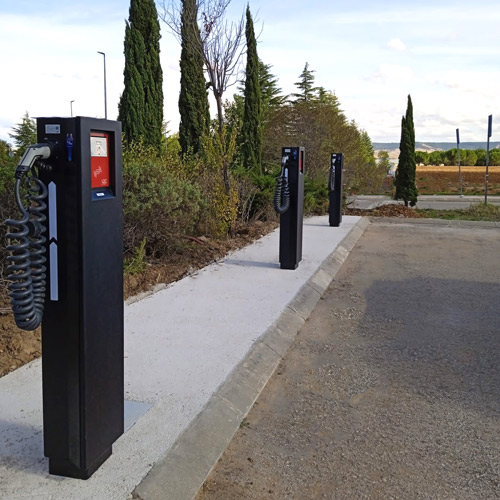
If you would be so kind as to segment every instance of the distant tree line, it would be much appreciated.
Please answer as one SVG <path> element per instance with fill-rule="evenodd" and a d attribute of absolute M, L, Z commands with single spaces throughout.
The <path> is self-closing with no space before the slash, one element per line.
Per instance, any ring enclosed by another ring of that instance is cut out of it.
<path fill-rule="evenodd" d="M 458 165 L 458 152 L 457 148 L 453 148 L 446 151 L 436 151 L 430 152 L 420 151 L 416 151 L 415 155 L 417 165 L 423 165 L 436 166 L 440 165 L 451 166 Z M 477 149 L 473 150 L 469 149 L 460 149 L 460 163 L 464 166 L 486 166 L 486 161 L 487 153 L 485 149 Z M 490 149 L 489 161 L 489 165 L 498 166 L 500 165 L 500 149 L 496 148 L 491 150 Z"/>

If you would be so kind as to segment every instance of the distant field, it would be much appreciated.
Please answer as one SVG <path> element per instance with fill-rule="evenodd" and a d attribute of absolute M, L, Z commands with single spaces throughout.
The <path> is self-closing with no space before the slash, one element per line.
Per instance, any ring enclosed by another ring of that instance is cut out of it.
<path fill-rule="evenodd" d="M 419 194 L 455 194 L 460 192 L 459 173 L 458 166 L 419 166 L 416 171 L 416 181 Z M 461 167 L 463 187 L 463 194 L 480 194 L 484 193 L 486 167 L 468 167 Z M 488 193 L 494 195 L 500 195 L 500 166 L 490 166 L 488 170 L 489 177 L 488 184 Z"/>
<path fill-rule="evenodd" d="M 454 172 L 458 174 L 459 166 L 417 166 L 417 172 Z M 461 166 L 462 175 L 466 171 L 475 173 L 480 172 L 484 176 L 486 171 L 486 167 L 468 166 Z M 500 166 L 489 166 L 488 171 L 489 175 L 493 172 L 497 173 L 500 172 Z"/>

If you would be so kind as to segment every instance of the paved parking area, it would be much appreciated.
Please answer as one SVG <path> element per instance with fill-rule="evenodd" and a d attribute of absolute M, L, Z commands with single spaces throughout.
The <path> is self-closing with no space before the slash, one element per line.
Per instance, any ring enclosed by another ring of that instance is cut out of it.
<path fill-rule="evenodd" d="M 434 221 L 373 219 L 298 335 L 196 500 L 350 499 L 429 499 L 486 500 L 500 497 L 500 229 L 493 224 Z"/>

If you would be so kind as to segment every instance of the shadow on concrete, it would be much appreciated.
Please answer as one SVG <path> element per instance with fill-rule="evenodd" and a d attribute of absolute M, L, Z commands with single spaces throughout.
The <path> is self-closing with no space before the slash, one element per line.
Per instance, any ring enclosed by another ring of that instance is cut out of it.
<path fill-rule="evenodd" d="M 264 262 L 245 260 L 229 259 L 223 260 L 224 264 L 239 266 L 244 267 L 251 267 L 266 268 L 279 269 L 281 265 L 277 262 Z"/>
<path fill-rule="evenodd" d="M 17 469 L 26 473 L 43 476 L 47 476 L 48 468 L 48 459 L 44 458 L 43 441 L 43 434 L 42 427 L 37 427 L 11 422 L 4 420 L 0 420 L 0 464 L 13 469 Z"/>
<path fill-rule="evenodd" d="M 329 227 L 329 223 L 327 222 L 323 224 L 312 223 L 304 222 L 303 226 L 320 227 Z"/>

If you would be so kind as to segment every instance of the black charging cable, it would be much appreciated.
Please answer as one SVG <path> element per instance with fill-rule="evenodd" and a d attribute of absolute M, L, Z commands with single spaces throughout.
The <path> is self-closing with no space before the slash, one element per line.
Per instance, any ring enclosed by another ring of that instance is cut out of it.
<path fill-rule="evenodd" d="M 329 189 L 330 191 L 334 191 L 335 189 L 335 165 L 333 162 L 330 169 L 329 182 Z"/>
<path fill-rule="evenodd" d="M 45 202 L 48 192 L 47 186 L 39 179 L 34 168 L 38 161 L 48 158 L 51 152 L 50 146 L 45 144 L 38 144 L 28 149 L 16 170 L 15 177 L 15 199 L 17 206 L 21 213 L 21 219 L 8 219 L 5 223 L 9 228 L 6 237 L 8 243 L 7 250 L 11 254 L 7 257 L 8 263 L 8 286 L 14 318 L 18 327 L 24 330 L 35 330 L 41 323 L 44 309 L 46 285 L 46 238 L 44 234 L 46 230 L 46 217 L 45 213 L 47 206 Z M 20 193 L 24 190 L 24 196 Z"/>
<path fill-rule="evenodd" d="M 289 209 L 290 203 L 290 192 L 287 173 L 288 156 L 283 156 L 281 166 L 281 171 L 280 175 L 276 179 L 276 183 L 274 199 L 273 204 L 275 210 L 277 214 L 283 214 Z"/>

